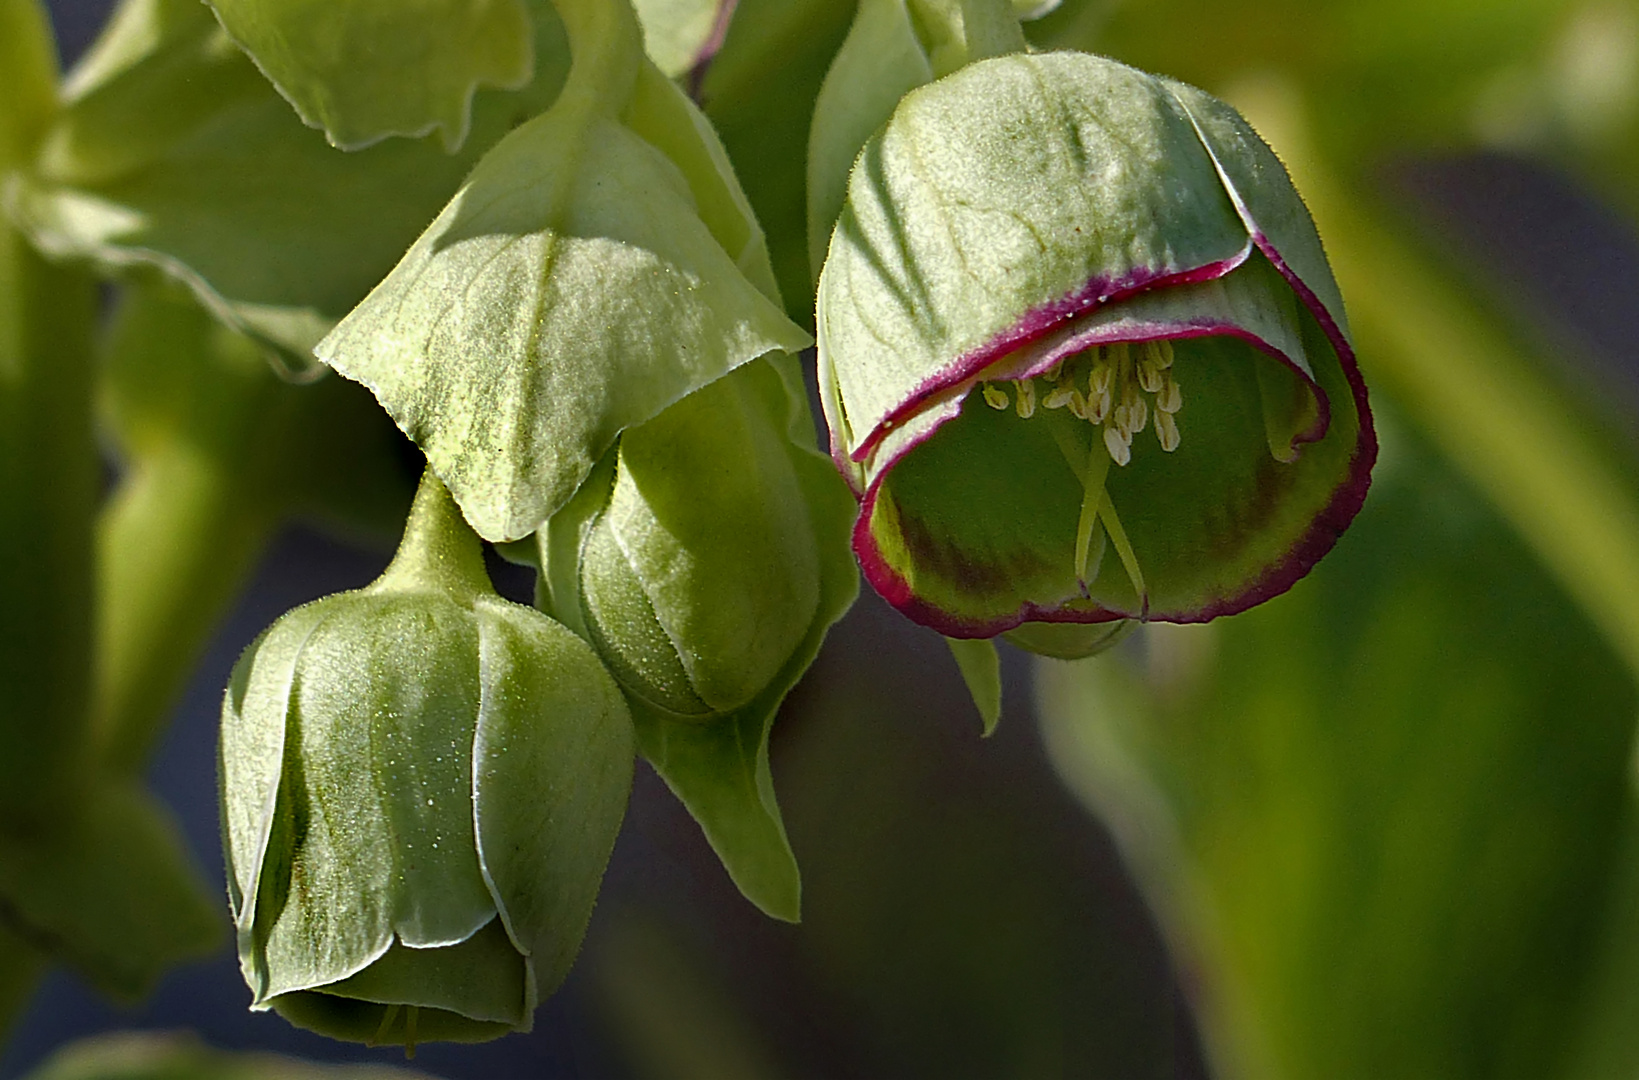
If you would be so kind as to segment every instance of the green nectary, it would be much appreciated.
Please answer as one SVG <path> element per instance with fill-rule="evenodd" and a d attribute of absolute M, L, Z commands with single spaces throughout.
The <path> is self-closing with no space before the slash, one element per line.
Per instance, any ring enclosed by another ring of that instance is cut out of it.
<path fill-rule="evenodd" d="M 397 559 L 373 586 L 297 608 L 276 622 L 240 659 L 224 701 L 220 754 L 224 834 L 240 960 L 257 1008 L 273 1008 L 293 1022 L 334 1037 L 368 1042 L 479 1041 L 529 1027 L 536 1003 L 562 981 L 579 946 L 624 809 L 631 778 L 634 733 L 619 689 L 581 639 L 537 611 L 501 600 L 488 585 L 477 543 L 439 483 L 427 474 Z"/>
<path fill-rule="evenodd" d="M 1199 621 L 1240 610 L 1285 590 L 1330 548 L 1364 500 L 1376 443 L 1339 296 L 1312 222 L 1276 157 L 1230 107 L 1195 89 L 1090 55 L 1058 53 L 986 59 L 909 93 L 856 160 L 820 283 L 817 314 L 822 387 L 835 459 L 863 501 L 853 543 L 870 582 L 903 612 L 953 637 L 989 637 L 1021 627 L 1018 642 L 1051 655 L 1079 653 L 1102 642 L 1078 643 L 1039 624 L 1136 620 Z"/>

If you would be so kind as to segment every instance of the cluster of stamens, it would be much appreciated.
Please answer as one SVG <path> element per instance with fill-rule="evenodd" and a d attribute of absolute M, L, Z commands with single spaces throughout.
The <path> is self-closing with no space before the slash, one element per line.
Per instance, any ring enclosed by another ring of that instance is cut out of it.
<path fill-rule="evenodd" d="M 1153 413 L 1155 431 L 1163 451 L 1172 452 L 1181 442 L 1176 416 L 1182 405 L 1181 390 L 1171 370 L 1175 355 L 1170 341 L 1160 340 L 1134 344 L 1122 343 L 1093 347 L 1040 375 L 1047 388 L 1039 397 L 1035 379 L 1010 380 L 1015 393 L 1011 399 L 1000 382 L 984 382 L 981 394 L 988 405 L 1001 411 L 1012 405 L 1022 419 L 1034 416 L 1038 406 L 1049 410 L 1063 408 L 1101 429 L 1104 444 L 1115 464 L 1126 465 L 1131 459 L 1132 438 L 1146 428 Z"/>

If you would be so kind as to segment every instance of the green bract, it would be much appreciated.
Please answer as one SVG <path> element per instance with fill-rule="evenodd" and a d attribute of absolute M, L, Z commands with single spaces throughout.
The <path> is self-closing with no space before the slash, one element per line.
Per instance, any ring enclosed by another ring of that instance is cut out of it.
<path fill-rule="evenodd" d="M 395 420 L 419 444 L 475 529 L 488 540 L 526 537 L 567 501 L 623 428 L 646 421 L 689 392 L 765 352 L 801 349 L 809 338 L 783 315 L 761 233 L 709 124 L 689 100 L 642 55 L 638 23 L 624 0 L 559 0 L 574 57 L 569 80 L 553 108 L 514 131 L 483 158 L 460 191 L 382 283 L 317 347 L 318 356 L 347 376 L 368 385 Z"/>
<path fill-rule="evenodd" d="M 391 135 L 423 136 L 437 129 L 446 148 L 454 152 L 467 137 L 470 100 L 479 85 L 516 89 L 528 82 L 532 72 L 530 15 L 522 0 L 210 0 L 218 18 L 309 125 L 323 129 L 334 144 L 354 150 Z"/>
<path fill-rule="evenodd" d="M 768 732 L 779 703 L 812 661 L 828 628 L 845 612 L 855 596 L 858 578 L 845 549 L 852 503 L 831 466 L 812 449 L 812 429 L 792 357 L 760 359 L 695 392 L 645 424 L 629 429 L 572 501 L 540 535 L 551 611 L 590 640 L 629 696 L 641 750 L 694 813 L 742 891 L 769 914 L 795 920 L 799 905 L 798 878 L 773 793 L 767 758 Z"/>
<path fill-rule="evenodd" d="M 819 287 L 818 315 L 821 380 L 835 458 L 863 500 L 853 543 L 870 582 L 901 611 L 953 637 L 988 637 L 1028 623 L 1096 623 L 1125 618 L 1196 622 L 1240 610 L 1286 589 L 1334 544 L 1363 501 L 1377 447 L 1339 296 L 1311 220 L 1277 159 L 1231 108 L 1197 90 L 1092 56 L 1067 53 L 987 59 L 909 94 L 856 162 Z M 1048 653 L 1084 651 L 1055 630 L 1037 630 L 1022 640 Z"/>
<path fill-rule="evenodd" d="M 294 1022 L 341 1039 L 412 1044 L 418 1040 L 476 1041 L 529 1027 L 536 1002 L 561 982 L 579 945 L 621 819 L 631 779 L 633 731 L 621 694 L 583 641 L 535 610 L 510 604 L 490 591 L 476 542 L 431 474 L 422 485 L 398 558 L 368 589 L 327 598 L 286 614 L 249 649 L 236 668 L 222 708 L 221 776 L 229 884 L 243 970 L 258 1009 L 272 1007 Z"/>

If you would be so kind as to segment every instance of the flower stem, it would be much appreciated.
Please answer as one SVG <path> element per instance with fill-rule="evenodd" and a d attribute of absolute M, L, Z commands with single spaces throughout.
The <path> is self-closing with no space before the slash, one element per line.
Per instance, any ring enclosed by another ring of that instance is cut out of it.
<path fill-rule="evenodd" d="M 243 495 L 243 477 L 214 456 L 179 442 L 138 459 L 104 511 L 98 536 L 99 558 L 98 668 L 95 686 L 95 730 L 103 764 L 128 773 L 139 771 L 214 627 L 257 562 L 271 533 L 271 517 Z"/>
<path fill-rule="evenodd" d="M 987 58 L 1025 52 L 1028 46 L 1017 18 L 1007 0 L 961 0 L 964 34 L 967 42 L 968 62 L 974 62 Z"/>

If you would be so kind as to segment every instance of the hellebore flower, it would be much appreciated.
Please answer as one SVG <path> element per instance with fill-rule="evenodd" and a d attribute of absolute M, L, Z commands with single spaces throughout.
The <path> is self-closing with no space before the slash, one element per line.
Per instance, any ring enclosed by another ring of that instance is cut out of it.
<path fill-rule="evenodd" d="M 813 660 L 829 627 L 849 608 L 857 592 L 857 573 L 846 549 L 853 503 L 829 462 L 813 449 L 812 423 L 793 357 L 760 358 L 695 391 L 648 422 L 626 429 L 574 499 L 539 535 L 550 612 L 588 639 L 628 696 L 641 752 L 691 810 L 744 894 L 771 916 L 798 918 L 800 882 L 775 802 L 767 758 L 768 734 L 778 705 Z"/>
<path fill-rule="evenodd" d="M 818 288 L 819 373 L 835 458 L 862 500 L 852 543 L 869 581 L 899 610 L 953 638 L 982 638 L 1013 630 L 1024 647 L 1070 656 L 1096 647 L 1056 624 L 1150 619 L 1192 623 L 1239 611 L 1286 590 L 1330 548 L 1362 504 L 1377 446 L 1340 299 L 1313 224 L 1278 160 L 1234 110 L 1200 91 L 1099 57 L 1064 53 L 990 58 L 909 93 L 857 160 Z"/>
<path fill-rule="evenodd" d="M 417 1040 L 479 1041 L 529 1027 L 537 1001 L 560 984 L 580 943 L 624 809 L 631 778 L 634 736 L 620 691 L 584 642 L 541 613 L 499 599 L 487 582 L 477 542 L 430 471 L 422 484 L 399 554 L 376 584 L 297 608 L 276 622 L 239 660 L 224 701 L 220 772 L 230 895 L 242 968 L 258 1009 L 271 1008 L 296 1024 L 338 1038 L 413 1046 Z"/>

